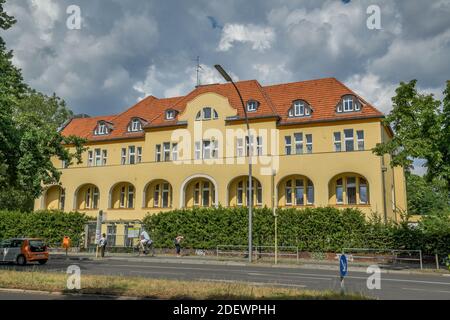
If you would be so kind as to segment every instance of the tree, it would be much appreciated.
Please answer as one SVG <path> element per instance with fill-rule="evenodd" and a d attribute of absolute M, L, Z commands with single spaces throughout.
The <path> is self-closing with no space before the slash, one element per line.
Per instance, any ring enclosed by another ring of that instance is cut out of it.
<path fill-rule="evenodd" d="M 33 200 L 41 194 L 45 185 L 59 183 L 60 173 L 53 165 L 51 159 L 56 157 L 70 164 L 75 160 L 80 164 L 84 140 L 74 136 L 64 137 L 56 129 L 71 113 L 65 106 L 64 102 L 55 96 L 47 97 L 31 89 L 24 83 L 20 70 L 11 63 L 13 55 L 12 51 L 7 51 L 5 43 L 0 36 L 0 209 L 11 209 L 28 211 L 32 209 Z M 0 28 L 4 30 L 9 28 L 15 23 L 15 19 L 2 10 L 5 0 L 0 0 Z M 74 145 L 76 151 L 72 154 L 63 146 L 68 144 Z M 35 103 L 37 108 L 33 109 Z"/>
<path fill-rule="evenodd" d="M 440 185 L 434 185 L 430 182 L 427 182 L 423 177 L 407 172 L 406 175 L 407 195 L 408 203 L 408 214 L 417 215 L 439 213 L 449 208 L 448 203 L 448 194 L 442 189 Z"/>
<path fill-rule="evenodd" d="M 446 190 L 448 196 L 450 184 L 450 163 L 449 159 L 450 133 L 450 82 L 447 82 L 447 86 L 444 92 L 445 97 L 442 103 L 431 94 L 419 94 L 416 88 L 417 80 L 413 80 L 408 83 L 401 82 L 396 91 L 396 96 L 392 97 L 393 109 L 384 120 L 384 124 L 392 126 L 395 135 L 390 141 L 379 144 L 372 150 L 378 155 L 390 154 L 392 159 L 391 166 L 402 166 L 410 170 L 414 159 L 425 159 L 427 170 L 425 181 Z"/>

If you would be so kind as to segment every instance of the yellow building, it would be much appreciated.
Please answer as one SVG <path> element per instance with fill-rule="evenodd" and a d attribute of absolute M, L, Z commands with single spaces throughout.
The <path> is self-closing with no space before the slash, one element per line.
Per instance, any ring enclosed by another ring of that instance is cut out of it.
<path fill-rule="evenodd" d="M 77 210 L 95 217 L 101 209 L 106 214 L 105 228 L 116 245 L 126 245 L 128 240 L 123 235 L 147 214 L 178 208 L 222 206 L 244 206 L 251 197 L 255 206 L 273 206 L 273 198 L 277 207 L 310 207 L 331 206 L 341 208 L 351 207 L 358 208 L 368 215 L 372 212 L 379 214 L 383 219 L 397 219 L 400 211 L 406 210 L 405 182 L 403 168 L 391 168 L 389 156 L 380 157 L 373 154 L 371 150 L 377 144 L 391 139 L 393 131 L 382 123 L 383 114 L 335 78 L 314 80 L 261 87 L 256 80 L 238 82 L 237 86 L 243 97 L 251 128 L 250 140 L 246 131 L 244 111 L 238 95 L 230 83 L 199 86 L 185 96 L 161 99 L 149 96 L 119 115 L 72 119 L 62 130 L 63 135 L 75 135 L 86 138 L 88 150 L 83 154 L 83 164 L 67 166 L 56 159 L 54 164 L 62 170 L 61 185 L 48 187 L 35 204 L 35 209 L 52 209 Z M 248 193 L 248 156 L 251 152 L 253 166 L 253 192 Z"/>

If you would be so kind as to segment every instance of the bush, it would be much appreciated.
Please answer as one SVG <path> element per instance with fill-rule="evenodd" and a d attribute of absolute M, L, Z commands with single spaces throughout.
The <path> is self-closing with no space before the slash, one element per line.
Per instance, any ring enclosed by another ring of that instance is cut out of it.
<path fill-rule="evenodd" d="M 64 236 L 69 236 L 73 244 L 77 244 L 81 241 L 85 225 L 88 220 L 87 216 L 78 212 L 44 211 L 39 211 L 27 213 L 12 211 L 0 211 L 0 239 L 16 237 L 37 237 L 45 239 L 47 243 L 52 244 L 61 243 Z"/>
<path fill-rule="evenodd" d="M 349 209 L 340 210 L 335 208 L 327 207 L 325 208 L 289 209 L 278 209 L 278 240 L 279 246 L 298 246 L 301 251 L 322 252 L 336 252 L 346 248 L 404 249 L 415 250 L 420 249 L 425 253 L 431 253 L 448 254 L 450 242 L 450 223 L 447 216 L 438 218 L 427 217 L 414 228 L 405 223 L 384 223 L 376 214 L 368 220 L 361 211 L 354 209 Z M 247 208 L 220 208 L 201 208 L 177 210 L 155 214 L 148 214 L 144 219 L 143 224 L 150 233 L 156 247 L 162 248 L 173 247 L 173 240 L 179 233 L 185 237 L 183 245 L 188 248 L 214 249 L 218 245 L 247 245 L 248 221 L 248 213 Z M 274 246 L 274 217 L 270 208 L 256 208 L 254 212 L 253 225 L 253 240 L 255 246 Z"/>

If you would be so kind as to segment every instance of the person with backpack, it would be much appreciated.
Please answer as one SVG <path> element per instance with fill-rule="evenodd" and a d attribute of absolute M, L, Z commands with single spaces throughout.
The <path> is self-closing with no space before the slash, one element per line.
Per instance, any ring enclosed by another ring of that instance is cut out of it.
<path fill-rule="evenodd" d="M 101 254 L 101 257 L 104 258 L 105 254 L 106 244 L 107 246 L 107 240 L 105 232 L 104 234 L 103 232 L 102 236 L 99 241 L 99 245 Z"/>
<path fill-rule="evenodd" d="M 179 235 L 174 239 L 174 245 L 175 243 L 177 257 L 181 257 L 181 242 L 184 238 L 183 236 Z"/>

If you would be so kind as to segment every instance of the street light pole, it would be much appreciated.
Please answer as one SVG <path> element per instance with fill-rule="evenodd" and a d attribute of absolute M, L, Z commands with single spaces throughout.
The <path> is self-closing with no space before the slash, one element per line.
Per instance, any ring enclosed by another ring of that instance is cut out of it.
<path fill-rule="evenodd" d="M 248 135 L 248 167 L 248 195 L 247 199 L 248 203 L 248 220 L 249 224 L 248 229 L 248 260 L 250 264 L 252 261 L 253 249 L 252 238 L 252 220 L 253 202 L 252 171 L 252 153 L 253 143 L 251 134 L 249 124 L 246 107 L 244 101 L 240 92 L 236 85 L 226 71 L 219 65 L 215 65 L 216 70 L 220 73 L 225 80 L 233 85 L 240 99 L 244 113 Z"/>

